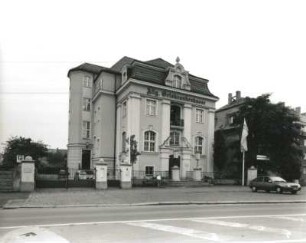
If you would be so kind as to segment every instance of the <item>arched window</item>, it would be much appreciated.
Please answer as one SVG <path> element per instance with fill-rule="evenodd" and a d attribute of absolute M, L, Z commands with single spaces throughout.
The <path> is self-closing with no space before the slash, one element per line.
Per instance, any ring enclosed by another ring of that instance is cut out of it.
<path fill-rule="evenodd" d="M 146 131 L 144 134 L 144 151 L 150 152 L 154 152 L 155 150 L 156 137 L 156 133 L 152 131 Z"/>
<path fill-rule="evenodd" d="M 177 88 L 181 88 L 182 80 L 182 78 L 180 76 L 176 75 L 174 75 L 173 83 L 173 87 Z"/>
<path fill-rule="evenodd" d="M 122 135 L 122 152 L 126 151 L 126 132 L 123 132 Z"/>
<path fill-rule="evenodd" d="M 198 137 L 195 138 L 195 140 L 194 153 L 198 153 L 202 154 L 203 152 L 203 144 L 204 146 L 203 142 L 204 140 L 203 138 L 198 136 Z"/>

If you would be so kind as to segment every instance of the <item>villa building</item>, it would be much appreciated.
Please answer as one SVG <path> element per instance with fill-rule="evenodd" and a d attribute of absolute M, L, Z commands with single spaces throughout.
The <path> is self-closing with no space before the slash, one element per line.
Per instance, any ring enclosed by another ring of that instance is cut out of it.
<path fill-rule="evenodd" d="M 208 90 L 208 80 L 190 74 L 183 66 L 177 57 L 175 66 L 160 58 L 148 61 L 141 61 L 127 57 L 123 57 L 110 68 L 85 63 L 68 71 L 70 82 L 68 157 L 68 168 L 81 169 L 92 169 L 99 160 L 103 159 L 111 170 L 117 170 L 121 163 L 131 163 L 129 154 L 130 150 L 129 137 L 134 136 L 137 143 L 137 148 L 140 153 L 133 167 L 134 171 L 144 171 L 147 175 L 153 174 L 157 171 L 164 172 L 169 172 L 174 165 L 180 168 L 180 178 L 186 178 L 188 171 L 192 171 L 196 166 L 207 172 L 213 172 L 213 148 L 215 121 L 215 104 L 219 99 Z"/>

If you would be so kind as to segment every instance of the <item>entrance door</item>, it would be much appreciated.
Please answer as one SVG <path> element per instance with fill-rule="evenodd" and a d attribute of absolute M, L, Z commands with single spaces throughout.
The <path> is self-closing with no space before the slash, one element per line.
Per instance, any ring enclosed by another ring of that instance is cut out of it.
<path fill-rule="evenodd" d="M 90 168 L 91 152 L 90 150 L 82 150 L 82 169 L 84 169 L 89 170 Z"/>
<path fill-rule="evenodd" d="M 174 158 L 173 154 L 172 156 L 171 154 L 169 157 L 169 176 L 171 180 L 172 178 L 172 173 L 171 171 L 172 167 L 176 166 L 179 167 L 180 167 L 180 156 L 177 157 L 179 158 Z"/>

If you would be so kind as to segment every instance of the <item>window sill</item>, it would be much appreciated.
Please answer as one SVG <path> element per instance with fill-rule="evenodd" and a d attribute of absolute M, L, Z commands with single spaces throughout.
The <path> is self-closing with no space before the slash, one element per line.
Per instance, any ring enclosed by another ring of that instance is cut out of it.
<path fill-rule="evenodd" d="M 143 151 L 142 150 L 141 155 L 159 155 L 159 152 L 154 152 L 156 151 L 153 152 L 147 151 Z"/>

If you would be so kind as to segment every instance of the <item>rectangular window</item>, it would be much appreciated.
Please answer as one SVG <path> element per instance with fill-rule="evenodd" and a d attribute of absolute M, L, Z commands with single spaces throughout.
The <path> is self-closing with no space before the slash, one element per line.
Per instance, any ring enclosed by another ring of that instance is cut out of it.
<path fill-rule="evenodd" d="M 82 134 L 83 132 L 83 138 L 89 139 L 90 137 L 90 122 L 88 121 L 83 121 Z"/>
<path fill-rule="evenodd" d="M 180 144 L 180 131 L 173 131 L 171 132 L 170 133 L 170 145 L 173 146 L 179 146 Z"/>
<path fill-rule="evenodd" d="M 123 102 L 122 107 L 122 115 L 124 118 L 127 114 L 127 102 L 125 102 L 127 101 Z"/>
<path fill-rule="evenodd" d="M 144 138 L 144 151 L 149 152 L 154 152 L 155 150 L 155 146 L 156 136 L 155 132 L 151 131 L 147 131 L 146 133 L 145 131 Z"/>
<path fill-rule="evenodd" d="M 202 154 L 203 152 L 203 138 L 201 137 L 196 137 L 195 140 L 194 152 L 197 153 Z"/>
<path fill-rule="evenodd" d="M 146 166 L 145 168 L 145 172 L 146 176 L 153 176 L 154 174 L 154 167 L 152 166 Z"/>
<path fill-rule="evenodd" d="M 87 98 L 83 98 L 83 111 L 90 111 L 91 101 L 91 99 Z"/>
<path fill-rule="evenodd" d="M 156 114 L 156 102 L 155 100 L 151 100 L 147 99 L 146 102 L 146 115 L 155 116 Z"/>
<path fill-rule="evenodd" d="M 204 110 L 200 109 L 196 109 L 196 122 L 199 123 L 204 123 Z"/>
<path fill-rule="evenodd" d="M 229 116 L 228 121 L 228 122 L 230 125 L 234 124 L 234 116 Z"/>
<path fill-rule="evenodd" d="M 83 87 L 91 88 L 92 86 L 92 81 L 89 76 L 85 76 L 83 80 Z"/>

